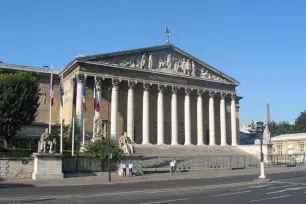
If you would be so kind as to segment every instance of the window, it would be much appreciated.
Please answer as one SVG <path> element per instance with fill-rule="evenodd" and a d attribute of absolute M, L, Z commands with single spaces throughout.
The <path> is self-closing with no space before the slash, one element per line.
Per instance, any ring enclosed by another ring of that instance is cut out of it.
<path fill-rule="evenodd" d="M 298 145 L 300 146 L 300 151 L 303 152 L 304 152 L 304 144 L 302 143 Z"/>
<path fill-rule="evenodd" d="M 278 153 L 279 154 L 281 155 L 282 153 L 282 145 L 277 145 Z"/>

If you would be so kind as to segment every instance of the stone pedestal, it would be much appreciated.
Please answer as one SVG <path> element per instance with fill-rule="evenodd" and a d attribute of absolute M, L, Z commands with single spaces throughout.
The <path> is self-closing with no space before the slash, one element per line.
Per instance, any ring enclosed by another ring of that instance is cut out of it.
<path fill-rule="evenodd" d="M 33 153 L 32 157 L 34 158 L 34 171 L 32 174 L 32 179 L 35 180 L 59 179 L 63 179 L 64 177 L 63 173 L 62 172 L 62 160 L 63 154 L 57 153 L 52 154 L 48 153 Z"/>

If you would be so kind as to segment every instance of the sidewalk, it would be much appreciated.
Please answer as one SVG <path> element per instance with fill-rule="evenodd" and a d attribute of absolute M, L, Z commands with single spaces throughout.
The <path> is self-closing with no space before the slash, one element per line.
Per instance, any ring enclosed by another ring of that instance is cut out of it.
<path fill-rule="evenodd" d="M 202 179 L 213 178 L 228 177 L 248 175 L 259 175 L 260 171 L 259 167 L 254 169 L 230 170 L 210 170 L 204 171 L 182 172 L 176 172 L 173 176 L 169 173 L 146 174 L 142 176 L 130 177 L 122 177 L 112 173 L 112 181 L 110 184 L 108 181 L 108 175 L 107 173 L 100 176 L 94 176 L 72 177 L 59 180 L 42 180 L 38 181 L 30 180 L 20 180 L 0 181 L 0 188 L 5 186 L 12 185 L 20 185 L 40 187 L 53 186 L 70 186 L 93 185 L 98 185 L 105 184 L 109 185 L 113 184 L 134 183 L 140 182 L 157 181 L 167 180 L 186 179 Z M 279 167 L 275 168 L 265 168 L 266 175 L 277 173 L 296 171 L 306 171 L 306 167 Z"/>

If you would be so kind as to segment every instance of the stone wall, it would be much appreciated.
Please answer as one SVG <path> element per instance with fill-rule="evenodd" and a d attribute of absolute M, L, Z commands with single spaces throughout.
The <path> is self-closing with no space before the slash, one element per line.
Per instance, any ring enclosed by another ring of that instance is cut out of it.
<path fill-rule="evenodd" d="M 34 171 L 34 162 L 33 158 L 1 158 L 0 161 L 0 181 L 2 180 L 6 180 L 11 179 L 9 180 L 24 179 L 31 179 L 33 171 Z"/>
<path fill-rule="evenodd" d="M 260 145 L 238 145 L 237 147 L 241 150 L 247 153 L 248 154 L 255 156 L 256 158 L 260 159 Z M 268 160 L 268 155 L 272 155 L 272 145 L 270 144 L 266 145 L 263 145 L 263 149 L 264 159 L 266 163 Z"/>

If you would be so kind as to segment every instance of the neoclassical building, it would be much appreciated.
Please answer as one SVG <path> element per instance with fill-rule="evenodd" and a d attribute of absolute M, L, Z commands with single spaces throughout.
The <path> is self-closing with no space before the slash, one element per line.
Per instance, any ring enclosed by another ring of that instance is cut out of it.
<path fill-rule="evenodd" d="M 74 59 L 60 71 L 54 71 L 54 104 L 52 108 L 52 128 L 60 123 L 59 78 L 63 74 L 64 85 L 63 112 L 64 124 L 71 126 L 74 117 L 77 130 L 81 133 L 85 130 L 86 140 L 92 139 L 93 135 L 93 125 L 99 121 L 103 122 L 103 136 L 109 135 L 114 140 L 118 140 L 125 132 L 136 144 L 181 145 L 239 145 L 239 101 L 241 97 L 237 97 L 236 88 L 240 83 L 224 73 L 187 53 L 171 44 L 164 45 L 89 56 L 81 56 Z M 23 66 L 4 63 L 0 63 L 0 72 L 30 71 L 36 74 L 40 87 L 40 102 L 35 123 L 19 132 L 13 145 L 17 147 L 30 147 L 36 144 L 45 127 L 48 127 L 49 113 L 48 87 L 50 75 L 50 71 L 44 68 Z M 93 107 L 93 94 L 95 77 L 100 101 L 100 111 L 96 112 Z M 82 103 L 83 84 L 86 76 L 86 101 L 87 111 L 83 110 Z M 73 82 L 74 77 L 77 81 L 76 105 L 73 105 Z M 110 126 L 106 132 L 106 121 L 110 121 Z M 94 132 L 102 130 L 96 127 Z M 65 149 L 72 148 L 66 145 Z M 83 117 L 85 122 L 83 128 Z"/>
<path fill-rule="evenodd" d="M 84 55 L 73 59 L 59 74 L 63 74 L 64 82 L 64 122 L 71 125 L 73 116 L 75 115 L 76 128 L 81 132 L 85 130 L 88 139 L 92 137 L 93 123 L 99 118 L 103 121 L 110 121 L 109 134 L 114 141 L 126 132 L 130 139 L 137 144 L 178 145 L 239 145 L 239 100 L 242 98 L 237 96 L 236 87 L 241 83 L 217 69 L 196 58 L 171 44 L 164 45 L 88 56 Z M 100 91 L 100 112 L 95 112 L 93 106 L 93 97 L 94 77 L 97 81 L 96 86 Z M 86 96 L 87 112 L 82 108 L 82 100 L 83 84 L 86 76 Z M 77 81 L 76 107 L 73 104 L 73 82 L 74 77 Z M 86 121 L 83 127 L 83 117 Z"/>

